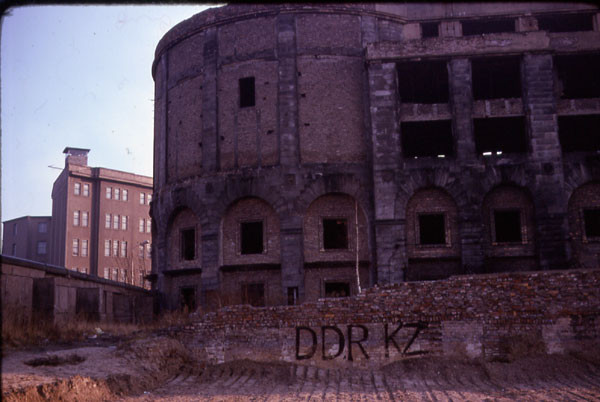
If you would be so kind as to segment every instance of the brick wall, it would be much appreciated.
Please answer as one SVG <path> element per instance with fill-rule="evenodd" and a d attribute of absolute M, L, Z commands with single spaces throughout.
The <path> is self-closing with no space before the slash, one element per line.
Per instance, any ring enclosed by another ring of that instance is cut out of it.
<path fill-rule="evenodd" d="M 586 184 L 576 189 L 570 197 L 568 211 L 569 229 L 569 235 L 572 254 L 571 258 L 581 267 L 597 267 L 600 261 L 600 239 L 594 237 L 589 238 L 585 235 L 584 214 L 584 210 L 588 209 L 593 210 L 597 210 L 600 203 L 600 184 L 596 182 Z"/>
<path fill-rule="evenodd" d="M 200 267 L 202 259 L 202 251 L 200 239 L 202 234 L 200 224 L 195 214 L 190 209 L 183 209 L 176 214 L 170 226 L 168 238 L 168 246 L 169 264 L 168 269 L 180 269 Z M 195 258 L 186 261 L 182 256 L 181 231 L 185 229 L 195 229 L 195 250 L 194 254 Z"/>

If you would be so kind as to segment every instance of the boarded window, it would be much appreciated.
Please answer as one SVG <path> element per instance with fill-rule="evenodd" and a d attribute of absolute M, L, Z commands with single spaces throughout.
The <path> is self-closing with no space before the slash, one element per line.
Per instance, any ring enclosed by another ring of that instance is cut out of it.
<path fill-rule="evenodd" d="M 449 98 L 448 73 L 446 61 L 425 61 L 423 62 L 402 62 L 397 64 L 399 94 L 401 102 L 408 103 L 421 103 L 425 104 L 440 103 L 447 103 Z"/>
<path fill-rule="evenodd" d="M 495 242 L 499 243 L 516 242 L 521 242 L 522 238 L 521 227 L 521 214 L 519 210 L 495 210 L 494 212 Z"/>
<path fill-rule="evenodd" d="M 600 209 L 585 209 L 584 212 L 584 218 L 585 232 L 586 238 L 596 238 L 600 237 Z"/>
<path fill-rule="evenodd" d="M 454 155 L 454 143 L 451 124 L 451 120 L 438 120 L 434 121 L 427 121 L 405 122 L 401 123 L 401 132 L 403 155 L 406 157 L 446 157 Z"/>
<path fill-rule="evenodd" d="M 347 219 L 323 219 L 323 246 L 325 250 L 334 249 L 348 249 L 348 236 Z"/>
<path fill-rule="evenodd" d="M 187 261 L 195 259 L 195 228 L 189 228 L 181 230 L 180 239 L 180 250 L 181 254 L 180 255 L 182 260 L 187 260 Z"/>
<path fill-rule="evenodd" d="M 571 152 L 580 151 L 582 152 L 591 151 L 591 152 L 600 150 L 600 115 L 576 115 L 572 116 L 559 116 L 558 120 L 559 132 L 559 138 L 563 152 Z"/>
<path fill-rule="evenodd" d="M 241 254 L 260 254 L 264 251 L 263 242 L 263 221 L 255 221 L 253 222 L 242 222 L 240 226 L 241 248 Z"/>
<path fill-rule="evenodd" d="M 345 297 L 350 296 L 350 286 L 348 282 L 325 282 L 325 297 Z"/>
<path fill-rule="evenodd" d="M 249 107 L 255 106 L 255 77 L 247 77 L 239 79 L 239 90 L 240 108 Z"/>
<path fill-rule="evenodd" d="M 432 22 L 428 23 L 423 23 L 419 24 L 421 25 L 422 38 L 426 38 L 437 37 L 439 36 L 439 32 L 438 29 L 439 23 L 435 22 Z"/>
<path fill-rule="evenodd" d="M 515 32 L 515 23 L 514 19 L 506 18 L 501 19 L 482 19 L 461 21 L 463 36 L 487 34 L 507 32 Z"/>
<path fill-rule="evenodd" d="M 521 116 L 513 117 L 478 119 L 474 119 L 474 130 L 476 149 L 479 154 L 486 155 L 504 153 L 526 153 L 528 150 L 528 142 L 525 127 L 525 119 Z"/>
<path fill-rule="evenodd" d="M 555 56 L 554 63 L 557 75 L 558 81 L 555 85 L 557 89 L 559 97 L 564 99 L 591 98 L 600 97 L 600 60 L 600 54 L 581 54 L 579 55 Z"/>
<path fill-rule="evenodd" d="M 522 96 L 521 91 L 520 57 L 495 57 L 493 58 L 480 58 L 472 60 L 472 80 L 473 96 L 475 100 L 479 100 L 503 98 L 519 98 Z"/>
<path fill-rule="evenodd" d="M 250 284 L 242 284 L 242 303 L 247 304 L 258 307 L 265 305 L 264 283 L 252 283 Z"/>
<path fill-rule="evenodd" d="M 539 29 L 551 32 L 565 32 L 588 31 L 593 30 L 593 14 L 553 14 L 555 15 L 539 16 L 537 17 Z"/>
<path fill-rule="evenodd" d="M 194 287 L 180 287 L 181 305 L 181 310 L 187 310 L 188 312 L 192 312 L 196 310 L 196 293 Z M 143 285 L 143 277 L 140 278 L 141 286 Z"/>
<path fill-rule="evenodd" d="M 445 218 L 443 214 L 420 214 L 418 218 L 419 226 L 419 243 L 423 245 L 427 245 L 446 244 Z"/>

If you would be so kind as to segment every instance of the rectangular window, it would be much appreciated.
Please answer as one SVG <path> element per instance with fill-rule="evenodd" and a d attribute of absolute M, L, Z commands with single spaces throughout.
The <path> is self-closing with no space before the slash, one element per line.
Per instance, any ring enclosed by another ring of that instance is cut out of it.
<path fill-rule="evenodd" d="M 81 256 L 85 257 L 88 256 L 88 240 L 82 240 L 81 245 Z"/>
<path fill-rule="evenodd" d="M 123 189 L 122 192 L 122 201 L 128 201 L 128 191 L 127 189 Z"/>
<path fill-rule="evenodd" d="M 400 101 L 404 103 L 418 103 L 423 104 L 444 103 L 448 103 L 449 99 L 449 91 L 447 61 L 436 61 L 401 62 L 397 64 L 398 86 Z"/>
<path fill-rule="evenodd" d="M 422 38 L 426 38 L 437 37 L 439 36 L 439 33 L 438 29 L 439 23 L 437 22 L 432 22 L 428 23 L 422 23 L 420 24 L 421 28 Z"/>
<path fill-rule="evenodd" d="M 498 19 L 487 19 L 465 20 L 461 21 L 463 37 L 464 36 L 487 34 L 507 32 L 515 32 L 515 20 L 510 18 L 502 18 Z"/>
<path fill-rule="evenodd" d="M 116 200 L 120 200 L 120 190 L 119 188 L 115 188 L 114 191 L 114 199 Z"/>
<path fill-rule="evenodd" d="M 147 203 L 149 206 L 152 200 L 152 194 L 147 194 Z"/>
<path fill-rule="evenodd" d="M 521 215 L 520 210 L 494 210 L 494 226 L 495 242 L 500 243 L 521 242 L 522 238 L 521 227 Z"/>
<path fill-rule="evenodd" d="M 121 257 L 127 257 L 127 241 L 121 241 Z"/>
<path fill-rule="evenodd" d="M 445 218 L 444 214 L 421 214 L 418 216 L 419 230 L 419 244 L 426 245 L 431 245 L 446 244 Z"/>
<path fill-rule="evenodd" d="M 472 72 L 472 79 L 473 99 L 478 100 L 506 98 L 520 98 L 522 95 L 521 88 L 520 57 L 490 57 L 488 58 L 479 58 L 471 60 Z"/>
<path fill-rule="evenodd" d="M 144 233 L 145 221 L 144 219 L 140 218 L 139 223 L 139 231 L 140 233 Z"/>
<path fill-rule="evenodd" d="M 189 228 L 181 230 L 180 235 L 180 256 L 182 260 L 195 260 L 195 228 Z"/>
<path fill-rule="evenodd" d="M 265 305 L 264 284 L 262 283 L 254 283 L 250 284 L 242 284 L 242 303 L 247 304 L 258 307 Z"/>
<path fill-rule="evenodd" d="M 263 221 L 255 221 L 253 222 L 242 222 L 240 225 L 240 232 L 241 254 L 259 254 L 263 253 L 264 248 L 263 243 Z"/>
<path fill-rule="evenodd" d="M 113 215 L 113 229 L 119 230 L 119 219 L 120 221 L 119 215 Z"/>
<path fill-rule="evenodd" d="M 146 222 L 146 233 L 151 233 L 151 218 L 148 218 Z"/>
<path fill-rule="evenodd" d="M 593 14 L 554 14 L 556 15 L 540 16 L 537 17 L 539 29 L 550 32 L 566 32 L 589 31 L 593 31 Z"/>
<path fill-rule="evenodd" d="M 290 305 L 297 305 L 298 303 L 298 287 L 288 287 L 287 290 L 287 304 Z"/>
<path fill-rule="evenodd" d="M 564 99 L 593 98 L 600 97 L 600 74 L 597 73 L 600 71 L 600 54 L 584 54 L 555 56 L 553 60 L 557 75 L 557 81 L 554 86 L 558 92 L 557 97 Z"/>
<path fill-rule="evenodd" d="M 598 129 L 600 126 L 600 115 L 573 115 L 571 116 L 559 116 L 558 120 L 559 138 L 563 152 L 594 152 L 600 150 L 600 132 Z"/>
<path fill-rule="evenodd" d="M 127 282 L 127 277 L 125 269 L 121 268 L 120 271 L 120 281 L 123 282 Z"/>
<path fill-rule="evenodd" d="M 112 189 L 111 187 L 107 187 L 106 190 L 106 199 L 111 199 L 112 197 Z"/>
<path fill-rule="evenodd" d="M 348 248 L 348 236 L 347 219 L 323 219 L 322 223 L 323 225 L 323 247 L 325 250 L 346 249 Z"/>
<path fill-rule="evenodd" d="M 526 133 L 526 123 L 525 118 L 521 116 L 515 117 L 491 118 L 474 119 L 473 122 L 476 150 L 479 154 L 488 155 L 507 153 L 526 153 L 528 150 L 528 141 Z"/>
<path fill-rule="evenodd" d="M 104 270 L 104 279 L 110 279 L 110 268 L 105 267 Z"/>
<path fill-rule="evenodd" d="M 452 124 L 451 120 L 438 120 L 434 121 L 423 121 L 405 122 L 401 123 L 401 136 L 402 150 L 404 157 L 408 158 L 421 157 L 438 157 L 442 158 L 454 155 L 454 141 L 452 131 Z"/>
<path fill-rule="evenodd" d="M 126 216 L 122 216 L 121 219 L 121 229 L 123 230 L 127 230 L 128 217 Z"/>
<path fill-rule="evenodd" d="M 118 248 L 119 242 L 117 240 L 113 240 L 112 243 L 112 254 L 114 257 L 118 257 Z"/>
<path fill-rule="evenodd" d="M 37 242 L 37 254 L 40 255 L 45 255 L 47 251 L 47 242 L 45 241 L 41 241 Z"/>
<path fill-rule="evenodd" d="M 105 217 L 105 228 L 110 229 L 111 227 L 111 221 L 112 219 L 110 214 L 106 214 Z"/>
<path fill-rule="evenodd" d="M 80 211 L 74 211 L 73 216 L 73 225 L 75 226 L 79 226 L 80 224 Z"/>
<path fill-rule="evenodd" d="M 586 238 L 600 238 L 600 209 L 585 209 L 584 212 L 584 218 L 585 234 Z"/>
<path fill-rule="evenodd" d="M 111 246 L 111 241 L 109 240 L 105 240 L 104 255 L 106 256 L 110 256 Z"/>
<path fill-rule="evenodd" d="M 79 239 L 73 239 L 72 250 L 72 255 L 74 256 L 78 256 L 79 254 Z"/>
<path fill-rule="evenodd" d="M 345 297 L 350 296 L 350 287 L 348 282 L 325 282 L 325 297 L 328 298 L 341 297 Z"/>
<path fill-rule="evenodd" d="M 84 184 L 83 187 L 83 195 L 87 197 L 89 196 L 89 184 Z"/>
<path fill-rule="evenodd" d="M 144 205 L 145 203 L 145 193 L 140 193 L 140 205 Z"/>
<path fill-rule="evenodd" d="M 47 223 L 45 222 L 42 222 L 38 223 L 38 233 L 47 233 Z"/>
<path fill-rule="evenodd" d="M 255 77 L 247 77 L 239 79 L 239 96 L 240 108 L 251 107 L 255 106 Z"/>
<path fill-rule="evenodd" d="M 81 184 L 79 183 L 74 183 L 74 195 L 80 195 L 81 191 Z"/>
<path fill-rule="evenodd" d="M 110 278 L 114 281 L 118 281 L 118 268 L 113 268 L 112 271 L 112 278 Z"/>
<path fill-rule="evenodd" d="M 86 227 L 88 227 L 89 221 L 89 213 L 87 212 L 82 212 L 81 217 L 81 226 Z"/>
<path fill-rule="evenodd" d="M 146 258 L 151 258 L 152 247 L 151 243 L 147 243 L 149 244 L 146 244 Z"/>

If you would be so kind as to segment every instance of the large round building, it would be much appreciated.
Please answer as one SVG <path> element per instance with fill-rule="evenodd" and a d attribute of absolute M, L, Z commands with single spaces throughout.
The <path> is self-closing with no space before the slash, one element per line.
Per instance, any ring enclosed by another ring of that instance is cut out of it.
<path fill-rule="evenodd" d="M 600 13 L 594 5 L 570 3 L 393 3 L 387 4 L 330 4 L 234 5 L 210 9 L 176 25 L 159 42 L 152 70 L 156 85 L 155 110 L 153 229 L 153 278 L 164 307 L 213 308 L 228 304 L 279 305 L 356 294 L 360 288 L 413 280 L 443 279 L 452 275 L 598 266 L 600 246 Z"/>

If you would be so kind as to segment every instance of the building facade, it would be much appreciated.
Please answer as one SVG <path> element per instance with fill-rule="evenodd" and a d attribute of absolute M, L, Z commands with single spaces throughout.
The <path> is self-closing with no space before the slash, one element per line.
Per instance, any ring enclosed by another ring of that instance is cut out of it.
<path fill-rule="evenodd" d="M 88 149 L 67 147 L 64 151 L 66 155 L 65 167 L 54 183 L 52 193 L 52 215 L 50 257 L 49 263 L 93 275 L 138 286 L 148 287 L 149 283 L 145 278 L 151 271 L 151 219 L 149 215 L 149 206 L 152 199 L 152 178 L 100 167 L 88 167 L 87 162 Z"/>
<path fill-rule="evenodd" d="M 235 5 L 207 10 L 177 25 L 158 43 L 153 68 L 155 95 L 154 201 L 152 206 L 154 247 L 153 278 L 167 308 L 202 305 L 208 308 L 237 303 L 260 305 L 292 304 L 324 297 L 356 294 L 361 287 L 415 280 L 442 279 L 452 275 L 599 266 L 600 242 L 600 11 L 588 3 L 393 3 L 388 4 L 272 5 Z"/>
<path fill-rule="evenodd" d="M 44 263 L 49 263 L 50 231 L 51 217 L 47 216 L 25 216 L 3 222 L 3 241 L 2 254 Z"/>

